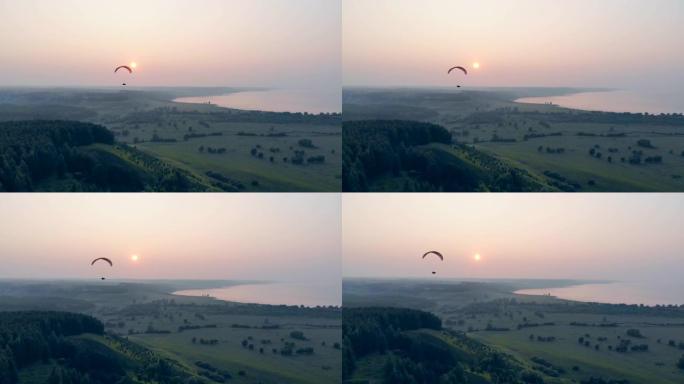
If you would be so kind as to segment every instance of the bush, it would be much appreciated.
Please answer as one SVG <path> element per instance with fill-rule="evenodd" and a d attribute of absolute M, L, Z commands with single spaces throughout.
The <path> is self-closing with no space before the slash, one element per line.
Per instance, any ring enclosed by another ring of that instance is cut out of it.
<path fill-rule="evenodd" d="M 294 339 L 301 340 L 307 340 L 302 331 L 293 331 L 290 333 L 290 337 Z"/>
<path fill-rule="evenodd" d="M 311 355 L 314 353 L 314 349 L 311 347 L 307 347 L 303 348 L 297 349 L 296 353 L 302 355 Z"/>
<path fill-rule="evenodd" d="M 637 338 L 641 338 L 645 337 L 640 333 L 640 330 L 636 329 L 628 329 L 626 332 L 627 335 L 631 337 Z"/>
<path fill-rule="evenodd" d="M 316 148 L 313 143 L 312 140 L 308 139 L 301 139 L 298 141 L 298 145 L 305 148 L 309 148 L 312 149 Z"/>

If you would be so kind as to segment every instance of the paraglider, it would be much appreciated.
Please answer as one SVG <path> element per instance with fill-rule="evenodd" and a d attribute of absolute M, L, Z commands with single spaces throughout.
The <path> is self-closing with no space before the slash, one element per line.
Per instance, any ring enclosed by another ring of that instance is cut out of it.
<path fill-rule="evenodd" d="M 124 70 L 128 71 L 129 75 L 133 73 L 133 68 L 132 70 L 131 66 L 126 65 L 122 65 L 115 68 L 114 73 L 117 73 L 118 71 L 123 69 Z M 126 86 L 127 85 L 124 81 L 122 84 L 122 86 Z"/>
<path fill-rule="evenodd" d="M 458 69 L 460 70 L 466 75 L 468 74 L 467 70 L 464 67 L 460 66 L 453 66 L 455 67 L 451 67 L 447 72 L 447 74 L 451 74 L 451 73 L 454 69 Z M 459 88 L 462 86 L 458 85 L 456 86 Z"/>
<path fill-rule="evenodd" d="M 444 259 L 443 255 L 440 252 L 436 251 L 429 251 L 425 253 L 424 253 L 422 257 L 422 259 L 425 259 L 428 255 L 433 254 L 438 257 L 442 262 Z M 436 271 L 432 271 L 432 274 L 435 275 L 436 273 Z"/>
<path fill-rule="evenodd" d="M 95 265 L 98 261 L 100 261 L 108 263 L 110 267 L 113 267 L 113 263 L 109 258 L 101 257 L 93 260 L 92 259 L 91 266 Z M 106 280 L 105 276 L 101 277 L 101 280 Z"/>

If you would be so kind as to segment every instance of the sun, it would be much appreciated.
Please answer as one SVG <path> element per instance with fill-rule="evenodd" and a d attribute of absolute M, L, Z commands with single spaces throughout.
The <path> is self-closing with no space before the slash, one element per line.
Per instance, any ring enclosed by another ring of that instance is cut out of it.
<path fill-rule="evenodd" d="M 474 261 L 479 262 L 481 259 L 481 257 L 479 253 L 475 254 L 473 257 Z"/>
<path fill-rule="evenodd" d="M 473 68 L 475 69 L 479 69 L 480 67 L 480 63 L 478 62 L 474 62 L 472 65 Z"/>
<path fill-rule="evenodd" d="M 131 62 L 130 65 L 131 68 L 135 68 L 137 67 L 137 63 L 135 62 Z"/>
<path fill-rule="evenodd" d="M 130 261 L 137 262 L 139 260 L 139 256 L 134 254 L 135 255 L 131 255 L 130 259 L 132 260 Z"/>

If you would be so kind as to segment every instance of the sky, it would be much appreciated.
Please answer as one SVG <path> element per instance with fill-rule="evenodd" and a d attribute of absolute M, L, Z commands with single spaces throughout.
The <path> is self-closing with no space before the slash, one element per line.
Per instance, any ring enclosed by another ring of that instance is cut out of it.
<path fill-rule="evenodd" d="M 143 86 L 249 86 L 295 88 L 339 89 L 341 80 L 341 3 L 335 0 L 127 0 L 105 1 L 79 0 L 0 0 L 0 86 L 73 86 L 102 85 L 117 86 L 121 81 L 113 76 L 113 68 L 133 62 L 138 64 L 130 85 Z"/>
<path fill-rule="evenodd" d="M 431 277 L 434 270 L 437 277 L 474 278 L 556 278 L 637 281 L 670 279 L 680 281 L 684 265 L 684 220 L 684 196 L 677 194 L 543 194 L 345 194 L 342 199 L 342 218 L 343 276 L 351 277 Z M 430 254 L 423 260 L 421 255 L 430 250 L 437 250 L 444 255 L 444 262 Z M 474 260 L 479 253 L 480 261 Z"/>
<path fill-rule="evenodd" d="M 565 1 L 530 0 L 486 0 L 476 1 L 454 0 L 344 0 L 343 5 L 343 85 L 408 86 L 448 86 L 457 81 L 446 76 L 447 69 L 457 64 L 471 69 L 467 80 L 457 80 L 468 86 L 561 86 L 664 90 L 684 86 L 684 50 L 681 45 L 684 34 L 684 3 L 680 0 L 587 0 Z M 481 65 L 476 71 L 472 66 L 475 61 Z"/>
<path fill-rule="evenodd" d="M 340 196 L 336 194 L 3 194 L 0 198 L 0 259 L 2 263 L 0 278 L 30 278 L 51 279 L 74 278 L 94 279 L 103 275 L 109 279 L 224 279 L 265 280 L 312 283 L 338 281 L 341 275 L 340 214 Z M 90 262 L 97 257 L 108 257 L 114 262 L 114 268 L 100 261 L 91 267 Z M 138 256 L 137 262 L 130 259 L 134 255 Z"/>

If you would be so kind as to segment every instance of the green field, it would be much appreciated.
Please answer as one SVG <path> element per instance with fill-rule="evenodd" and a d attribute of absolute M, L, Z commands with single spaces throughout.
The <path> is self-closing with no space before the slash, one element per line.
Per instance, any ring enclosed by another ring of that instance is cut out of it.
<path fill-rule="evenodd" d="M 247 190 L 264 191 L 334 191 L 339 189 L 339 178 L 341 167 L 341 159 L 339 155 L 341 148 L 340 128 L 316 125 L 308 126 L 294 124 L 274 127 L 273 125 L 253 123 L 219 123 L 211 126 L 211 132 L 221 132 L 222 136 L 205 137 L 172 143 L 158 143 L 148 142 L 134 145 L 139 149 L 152 154 L 177 166 L 204 175 L 213 171 L 235 180 L 245 186 Z M 326 159 L 325 164 L 297 165 L 290 162 L 296 150 L 305 150 L 308 156 L 324 155 Z M 215 147 L 226 148 L 226 154 L 212 154 L 198 151 L 200 147 Z M 297 144 L 300 139 L 310 139 L 316 148 L 306 149 Z M 251 155 L 250 150 L 261 146 L 260 152 L 264 154 L 264 159 Z M 263 136 L 241 136 L 239 132 L 248 132 Z M 280 137 L 268 137 L 274 133 L 287 135 Z M 146 135 L 145 128 L 141 128 L 141 134 Z"/>
<path fill-rule="evenodd" d="M 220 324 L 218 329 L 203 329 L 167 335 L 132 335 L 130 339 L 168 356 L 183 362 L 190 366 L 196 361 L 205 361 L 232 372 L 243 371 L 247 373 L 244 382 L 278 382 L 283 379 L 287 382 L 306 383 L 334 382 L 340 367 L 340 352 L 332 346 L 339 341 L 339 321 L 321 321 L 282 317 L 269 320 L 276 324 L 282 324 L 281 328 L 274 330 L 231 328 L 231 324 L 249 325 L 261 328 L 267 318 L 263 316 L 209 316 L 207 322 Z M 295 342 L 297 348 L 313 347 L 315 352 L 313 356 L 283 356 L 278 353 L 273 353 L 273 348 L 279 350 L 285 345 L 282 340 Z M 192 344 L 192 338 L 219 339 L 219 344 L 215 346 Z M 308 340 L 302 341 L 292 339 L 289 333 L 295 330 L 302 331 Z M 167 322 L 157 322 L 158 326 L 174 329 L 181 323 Z M 255 349 L 251 350 L 241 345 L 242 340 L 250 340 Z M 260 348 L 264 349 L 263 353 L 258 352 Z"/>
<path fill-rule="evenodd" d="M 446 89 L 384 89 L 350 88 L 344 91 L 343 108 L 345 121 L 360 120 L 411 120 L 438 124 L 449 130 L 454 141 L 495 156 L 514 167 L 520 168 L 560 190 L 569 191 L 684 191 L 684 118 L 680 115 L 653 115 L 587 112 L 568 109 L 546 104 L 522 104 L 514 101 L 522 97 L 572 93 L 586 90 L 543 88 L 499 88 L 458 91 Z"/>
<path fill-rule="evenodd" d="M 233 383 L 307 383 L 338 382 L 341 370 L 341 337 L 339 308 L 307 308 L 292 306 L 275 306 L 224 302 L 208 297 L 173 296 L 172 291 L 191 288 L 202 289 L 237 284 L 229 281 L 158 281 L 96 284 L 79 281 L 49 282 L 25 281 L 0 281 L 0 305 L 3 311 L 33 310 L 38 309 L 77 312 L 93 316 L 104 323 L 106 335 L 124 338 L 176 363 L 200 377 L 204 371 L 196 362 L 207 363 L 216 368 L 230 373 Z M 51 364 L 38 364 L 19 372 L 29 382 L 42 382 L 37 379 L 30 381 L 29 377 L 47 378 Z M 95 338 L 100 343 L 109 343 L 107 339 Z M 205 376 L 206 383 L 216 382 Z"/>
<path fill-rule="evenodd" d="M 207 104 L 174 103 L 175 98 L 186 96 L 203 96 L 241 91 L 229 88 L 150 88 L 133 90 L 72 88 L 55 89 L 7 88 L 0 90 L 0 121 L 33 120 L 67 120 L 88 122 L 104 126 L 114 133 L 117 143 L 129 145 L 171 166 L 184 170 L 211 190 L 222 191 L 339 191 L 341 187 L 341 130 L 339 114 L 284 113 L 234 110 Z M 47 186 L 59 189 L 59 182 Z"/>
<path fill-rule="evenodd" d="M 570 285 L 571 281 L 556 282 L 550 281 L 519 280 L 482 282 L 438 280 L 374 280 L 346 279 L 344 285 L 344 307 L 394 306 L 418 309 L 438 315 L 446 329 L 459 332 L 511 356 L 518 361 L 543 375 L 545 383 L 574 383 L 593 377 L 615 380 L 627 380 L 631 383 L 679 383 L 684 381 L 684 370 L 677 367 L 677 363 L 684 354 L 684 308 L 675 306 L 647 307 L 600 304 L 593 305 L 557 299 L 553 297 L 519 295 L 511 292 L 519 289 Z M 368 376 L 368 371 L 373 371 L 373 358 L 362 363 L 355 377 Z M 639 330 L 640 337 L 628 336 L 628 330 Z M 625 352 L 616 350 L 621 343 L 629 343 Z M 648 345 L 647 351 L 631 349 L 641 345 Z"/>

